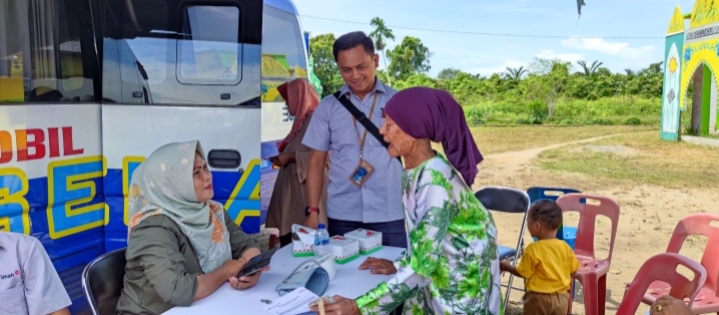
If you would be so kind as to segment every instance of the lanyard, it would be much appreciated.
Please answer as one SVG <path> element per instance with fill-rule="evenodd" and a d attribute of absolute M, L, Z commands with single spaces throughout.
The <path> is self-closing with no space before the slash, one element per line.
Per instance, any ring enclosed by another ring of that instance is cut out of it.
<path fill-rule="evenodd" d="M 360 148 L 360 159 L 362 159 L 364 145 L 368 131 L 366 128 L 363 135 L 361 138 L 357 125 L 356 119 L 353 115 L 353 121 L 358 141 Z M 379 93 L 375 92 L 371 110 L 368 117 L 371 121 L 375 107 L 378 95 L 378 94 Z"/>

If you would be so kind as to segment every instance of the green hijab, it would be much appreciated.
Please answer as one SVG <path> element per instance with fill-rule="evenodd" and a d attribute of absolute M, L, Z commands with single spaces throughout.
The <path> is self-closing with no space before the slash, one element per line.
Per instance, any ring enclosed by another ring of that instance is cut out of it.
<path fill-rule="evenodd" d="M 221 204 L 211 201 L 202 203 L 198 202 L 193 181 L 193 166 L 196 152 L 206 161 L 204 153 L 198 140 L 187 142 L 166 144 L 155 151 L 140 165 L 136 169 L 133 174 L 128 196 L 129 200 L 129 221 L 128 237 L 134 227 L 138 225 L 145 218 L 156 215 L 165 215 L 175 222 L 190 241 L 197 255 L 203 272 L 209 273 L 217 269 L 232 258 L 228 232 L 224 224 L 224 210 Z"/>

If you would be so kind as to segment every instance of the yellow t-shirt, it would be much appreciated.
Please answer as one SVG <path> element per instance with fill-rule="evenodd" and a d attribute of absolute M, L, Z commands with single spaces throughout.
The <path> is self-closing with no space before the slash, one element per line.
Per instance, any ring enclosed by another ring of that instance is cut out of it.
<path fill-rule="evenodd" d="M 554 293 L 563 293 L 568 291 L 570 287 L 571 275 L 577 271 L 579 267 L 579 263 L 572 250 L 565 241 L 554 239 L 537 241 L 527 246 L 519 264 L 516 269 L 527 281 L 527 292 L 545 293 L 549 294 Z"/>

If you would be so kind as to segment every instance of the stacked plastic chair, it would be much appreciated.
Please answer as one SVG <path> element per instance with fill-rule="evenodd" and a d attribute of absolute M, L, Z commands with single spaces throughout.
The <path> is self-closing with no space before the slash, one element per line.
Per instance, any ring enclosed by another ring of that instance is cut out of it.
<path fill-rule="evenodd" d="M 702 287 L 691 308 L 694 314 L 719 313 L 719 292 L 718 288 L 719 276 L 719 227 L 712 227 L 712 221 L 719 224 L 719 215 L 715 214 L 692 214 L 681 220 L 677 225 L 672 235 L 666 252 L 678 254 L 686 238 L 692 235 L 701 235 L 707 237 L 707 243 L 701 261 L 701 265 L 706 269 L 708 276 L 707 280 Z M 642 302 L 652 304 L 657 298 L 667 294 L 672 288 L 668 283 L 661 281 L 655 281 L 649 287 L 649 293 L 645 294 Z"/>
<path fill-rule="evenodd" d="M 564 213 L 577 211 L 580 215 L 574 252 L 580 264 L 580 268 L 573 278 L 583 284 L 584 292 L 585 314 L 589 315 L 596 314 L 603 315 L 605 311 L 606 291 L 606 277 L 610 268 L 620 211 L 619 205 L 613 200 L 606 197 L 583 194 L 568 194 L 557 199 L 557 203 L 562 209 Z M 594 243 L 595 225 L 598 215 L 606 216 L 611 220 L 612 228 L 609 247 L 609 253 L 607 259 L 597 260 L 595 256 Z M 571 314 L 571 296 L 567 314 Z"/>
<path fill-rule="evenodd" d="M 630 315 L 635 314 L 642 301 L 642 298 L 652 282 L 659 281 L 666 284 L 672 288 L 665 293 L 680 300 L 689 299 L 689 307 L 691 307 L 707 278 L 707 272 L 700 264 L 686 257 L 672 253 L 663 253 L 650 258 L 641 266 L 634 279 L 627 287 L 624 297 L 616 313 L 618 315 Z M 679 264 L 689 269 L 693 275 L 693 279 L 689 279 L 682 275 L 676 271 Z"/>

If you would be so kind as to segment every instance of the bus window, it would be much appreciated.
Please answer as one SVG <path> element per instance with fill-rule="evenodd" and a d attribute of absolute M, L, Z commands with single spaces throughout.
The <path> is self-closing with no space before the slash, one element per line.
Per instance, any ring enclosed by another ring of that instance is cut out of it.
<path fill-rule="evenodd" d="M 282 83 L 298 77 L 307 78 L 307 64 L 302 35 L 297 17 L 291 13 L 284 11 L 268 5 L 264 5 L 262 49 L 262 78 L 264 87 L 263 102 L 281 102 L 281 97 L 275 88 Z"/>
<path fill-rule="evenodd" d="M 0 0 L 0 102 L 22 103 L 27 102 L 86 102 L 95 100 L 93 81 L 97 76 L 93 37 L 91 32 L 80 31 L 92 24 L 88 1 L 75 0 Z"/>
<path fill-rule="evenodd" d="M 237 44 L 240 40 L 240 9 L 232 6 L 206 6 L 196 5 L 185 7 L 183 19 L 183 40 L 177 40 L 179 60 L 177 64 L 179 81 L 183 83 L 206 84 L 221 84 L 234 85 L 239 83 L 241 78 L 241 70 L 238 72 L 239 60 L 241 60 L 241 46 Z"/>
<path fill-rule="evenodd" d="M 118 24 L 121 31 L 117 32 L 107 26 L 103 41 L 103 97 L 113 102 L 124 104 L 207 105 L 259 105 L 261 48 L 259 38 L 261 29 L 256 26 L 241 30 L 241 25 L 259 25 L 257 17 L 246 17 L 240 7 L 255 13 L 258 9 L 242 1 L 227 1 L 217 5 L 194 1 L 164 0 L 130 0 L 111 2 L 105 23 L 111 23 L 108 15 L 120 20 Z"/>

